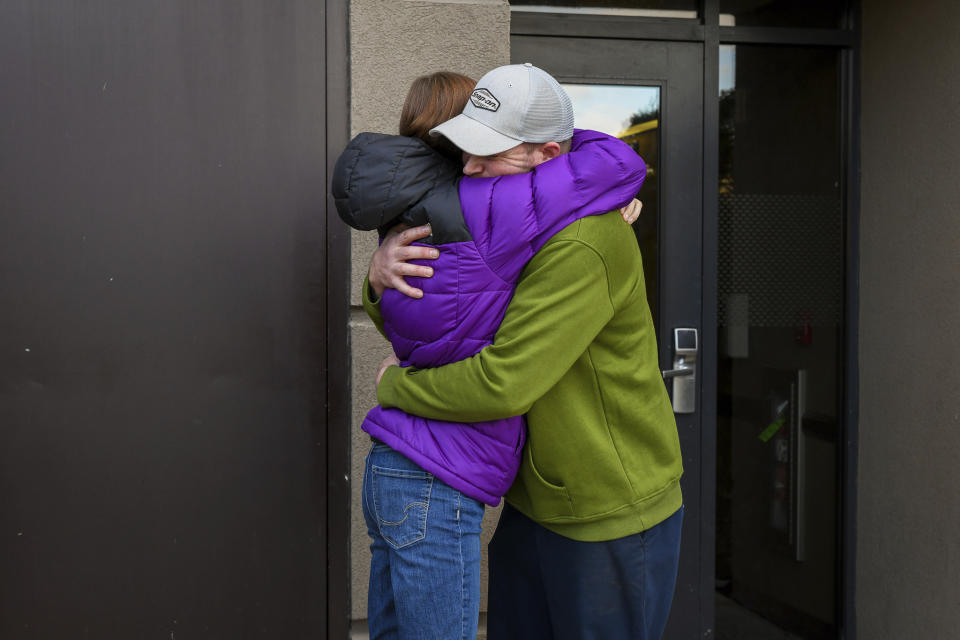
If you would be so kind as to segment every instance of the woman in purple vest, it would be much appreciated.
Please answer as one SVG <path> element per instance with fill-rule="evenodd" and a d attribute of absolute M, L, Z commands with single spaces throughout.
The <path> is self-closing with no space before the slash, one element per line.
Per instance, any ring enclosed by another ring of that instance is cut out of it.
<path fill-rule="evenodd" d="M 460 113 L 474 89 L 474 81 L 458 74 L 441 72 L 414 81 L 403 109 L 399 136 L 365 133 L 355 137 L 337 162 L 332 190 L 341 219 L 356 229 L 378 229 L 381 235 L 398 228 L 429 224 L 433 233 L 422 242 L 437 249 L 434 278 L 410 280 L 425 293 L 419 300 L 387 288 L 378 299 L 383 325 L 378 327 L 392 345 L 401 365 L 417 368 L 433 367 L 470 357 L 492 342 L 524 265 L 549 238 L 576 219 L 628 206 L 647 173 L 644 163 L 627 144 L 594 131 L 574 131 L 570 151 L 525 173 L 494 178 L 464 178 L 458 152 L 441 138 L 429 137 L 430 129 Z M 481 523 L 485 504 L 498 505 L 517 472 L 525 436 L 523 416 L 481 423 L 454 423 L 426 419 L 377 406 L 368 413 L 361 428 L 373 438 L 363 480 L 363 513 L 373 543 L 367 613 L 371 638 L 476 638 L 480 593 Z M 364 295 L 366 305 L 378 297 L 369 289 Z"/>

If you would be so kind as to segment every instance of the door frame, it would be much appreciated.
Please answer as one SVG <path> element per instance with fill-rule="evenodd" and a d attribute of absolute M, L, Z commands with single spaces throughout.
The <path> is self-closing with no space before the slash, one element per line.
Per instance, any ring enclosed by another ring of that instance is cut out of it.
<path fill-rule="evenodd" d="M 839 637 L 848 640 L 856 637 L 855 601 L 856 587 L 856 485 L 858 442 L 858 334 L 859 196 L 859 99 L 860 0 L 849 0 L 839 29 L 720 26 L 720 0 L 701 0 L 697 19 L 679 19 L 513 10 L 511 14 L 511 36 L 550 36 L 696 42 L 703 43 L 703 183 L 701 345 L 717 345 L 718 244 L 719 102 L 716 98 L 719 84 L 719 48 L 721 44 L 753 44 L 826 47 L 838 50 L 840 57 L 839 115 L 841 144 L 842 200 L 845 206 L 845 325 L 843 329 L 843 381 L 840 480 L 838 555 L 837 618 Z M 717 349 L 704 349 L 699 357 L 703 380 L 713 380 L 713 385 L 702 384 L 700 400 L 701 424 L 715 428 L 701 428 L 701 496 L 712 496 L 716 489 Z M 710 633 L 714 627 L 715 499 L 702 499 L 701 504 L 700 564 L 701 568 L 700 629 Z"/>
<path fill-rule="evenodd" d="M 325 529 L 327 570 L 326 581 L 327 638 L 349 638 L 351 619 L 350 531 L 351 487 L 350 483 L 351 419 L 351 349 L 349 327 L 350 303 L 350 229 L 339 220 L 330 188 L 336 160 L 349 141 L 350 130 L 349 49 L 349 0 L 325 0 L 325 63 L 326 103 L 324 112 L 326 136 L 326 200 L 324 207 L 326 277 L 325 290 L 317 303 L 323 304 L 326 319 L 325 358 L 322 364 L 325 389 L 318 389 L 310 404 L 314 425 L 323 425 L 323 431 L 317 434 L 318 443 L 325 443 L 325 467 L 315 475 L 322 506 L 321 521 Z"/>

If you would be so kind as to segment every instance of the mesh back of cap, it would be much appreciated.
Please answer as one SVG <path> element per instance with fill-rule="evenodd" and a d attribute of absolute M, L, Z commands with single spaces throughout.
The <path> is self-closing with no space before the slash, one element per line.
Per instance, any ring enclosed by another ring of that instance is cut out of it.
<path fill-rule="evenodd" d="M 553 141 L 560 142 L 570 139 L 573 134 L 574 123 L 572 103 L 563 88 L 550 76 L 541 70 L 532 67 L 530 74 L 530 85 L 527 109 L 521 129 L 525 142 L 546 142 Z"/>

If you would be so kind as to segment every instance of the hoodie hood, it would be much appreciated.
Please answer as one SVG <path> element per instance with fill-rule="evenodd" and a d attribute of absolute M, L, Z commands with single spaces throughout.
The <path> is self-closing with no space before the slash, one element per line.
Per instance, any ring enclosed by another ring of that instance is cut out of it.
<path fill-rule="evenodd" d="M 446 211 L 453 214 L 454 219 L 462 218 L 456 186 L 462 176 L 460 166 L 432 148 L 420 139 L 373 133 L 362 133 L 353 139 L 341 155 L 335 166 L 331 191 L 341 219 L 352 228 L 363 230 L 379 229 L 382 235 L 392 226 L 401 222 L 412 226 L 429 222 Z"/>

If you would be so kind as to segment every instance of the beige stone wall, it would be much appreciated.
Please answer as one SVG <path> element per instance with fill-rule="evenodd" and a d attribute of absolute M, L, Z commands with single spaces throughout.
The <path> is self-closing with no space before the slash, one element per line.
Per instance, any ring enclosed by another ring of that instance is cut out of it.
<path fill-rule="evenodd" d="M 351 134 L 367 131 L 395 133 L 402 105 L 410 82 L 417 76 L 439 70 L 451 70 L 477 78 L 490 69 L 509 62 L 509 7 L 506 0 L 352 0 L 350 4 Z M 351 329 L 353 374 L 352 535 L 352 616 L 358 620 L 366 617 L 366 587 L 369 561 L 368 540 L 359 505 L 364 457 L 369 447 L 369 440 L 359 429 L 363 416 L 375 403 L 374 377 L 379 364 L 389 353 L 389 345 L 376 331 L 360 307 L 360 288 L 376 241 L 375 232 L 352 232 L 352 304 Z M 496 514 L 488 508 L 486 522 L 487 538 Z"/>
<path fill-rule="evenodd" d="M 960 628 L 960 345 L 960 104 L 960 40 L 956 35 L 960 6 L 955 0 L 932 0 L 907 4 L 893 0 L 863 0 L 862 156 L 859 473 L 857 581 L 858 638 L 955 638 Z"/>

